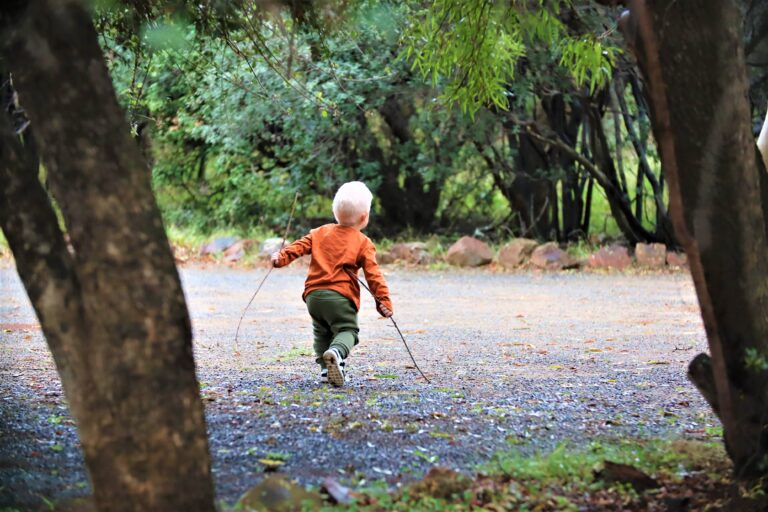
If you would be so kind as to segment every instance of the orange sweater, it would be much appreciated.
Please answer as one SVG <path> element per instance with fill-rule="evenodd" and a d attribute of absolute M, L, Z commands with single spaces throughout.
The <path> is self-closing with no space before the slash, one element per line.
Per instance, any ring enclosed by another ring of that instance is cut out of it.
<path fill-rule="evenodd" d="M 374 244 L 370 239 L 357 229 L 336 224 L 327 224 L 310 231 L 310 233 L 281 250 L 276 266 L 281 267 L 287 265 L 297 258 L 307 254 L 312 255 L 303 295 L 304 300 L 310 292 L 318 289 L 333 290 L 350 299 L 359 311 L 360 305 L 360 284 L 344 269 L 348 269 L 356 276 L 359 269 L 363 269 L 369 287 L 377 299 L 377 311 L 380 303 L 393 311 L 388 287 L 376 261 Z"/>

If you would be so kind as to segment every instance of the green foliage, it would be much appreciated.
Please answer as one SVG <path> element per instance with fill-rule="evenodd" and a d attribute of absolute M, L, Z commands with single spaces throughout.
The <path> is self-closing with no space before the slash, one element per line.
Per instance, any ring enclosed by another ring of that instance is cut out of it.
<path fill-rule="evenodd" d="M 418 174 L 426 185 L 442 181 L 454 171 L 451 156 L 461 144 L 452 134 L 458 122 L 450 111 L 433 111 L 429 99 L 434 95 L 427 84 L 412 76 L 406 63 L 397 58 L 398 38 L 409 9 L 395 2 L 357 2 L 331 35 L 296 26 L 292 20 L 279 13 L 254 26 L 244 25 L 226 31 L 223 38 L 213 38 L 176 19 L 147 26 L 134 39 L 104 28 L 105 49 L 117 90 L 129 114 L 134 133 L 150 137 L 154 183 L 167 221 L 178 226 L 192 226 L 202 231 L 222 226 L 275 226 L 285 222 L 294 191 L 303 192 L 299 216 L 330 218 L 330 199 L 338 184 L 351 179 L 364 179 L 374 191 L 382 182 L 382 165 L 397 165 L 402 180 Z M 401 141 L 380 112 L 386 101 L 399 97 L 411 138 Z"/>
<path fill-rule="evenodd" d="M 625 503 L 627 509 L 634 509 L 631 503 L 641 505 L 648 502 L 637 501 L 638 495 L 632 488 L 622 484 L 608 484 L 595 477 L 605 460 L 632 465 L 638 469 L 663 480 L 667 486 L 682 481 L 682 477 L 692 470 L 709 472 L 714 482 L 727 478 L 727 458 L 721 446 L 700 441 L 632 440 L 596 441 L 583 450 L 562 445 L 548 453 L 526 455 L 513 451 L 498 454 L 495 461 L 480 468 L 482 472 L 466 491 L 449 499 L 432 496 L 430 491 L 438 491 L 451 482 L 442 480 L 417 487 L 405 487 L 402 491 L 388 492 L 386 482 L 374 482 L 360 494 L 362 498 L 350 506 L 327 506 L 324 511 L 347 510 L 363 511 L 384 510 L 402 511 L 419 510 L 444 511 L 493 510 L 581 510 L 596 505 L 590 501 L 590 494 L 606 499 L 606 490 L 610 490 L 610 496 Z M 499 485 L 490 485 L 488 479 L 495 479 Z"/>
<path fill-rule="evenodd" d="M 542 103 L 557 94 L 569 99 L 594 93 L 609 79 L 617 51 L 609 32 L 597 35 L 610 22 L 602 11 L 584 2 L 484 2 L 473 0 L 429 2 L 376 0 L 330 3 L 299 24 L 287 11 L 260 11 L 250 4 L 209 2 L 172 4 L 158 0 L 147 2 L 139 10 L 120 3 L 101 2 L 94 8 L 101 39 L 119 97 L 127 112 L 132 131 L 152 163 L 154 187 L 167 224 L 195 234 L 234 229 L 238 232 L 281 232 L 296 191 L 303 193 L 295 217 L 309 226 L 331 219 L 330 202 L 337 185 L 354 178 L 364 180 L 374 192 L 373 234 L 411 234 L 407 229 L 470 233 L 480 226 L 497 239 L 519 232 L 520 203 L 513 207 L 509 187 L 519 176 L 517 149 L 509 142 L 520 129 L 509 124 L 540 118 Z M 563 201 L 562 184 L 573 170 L 547 164 L 532 177 L 554 183 L 556 200 Z M 612 234 L 618 230 L 604 196 L 596 187 L 591 214 Z M 473 117 L 468 116 L 440 99 L 450 98 Z M 630 155 L 625 157 L 626 169 L 637 168 Z M 398 217 L 398 209 L 409 209 L 416 214 Z M 334 19 L 331 28 L 319 20 Z"/>
<path fill-rule="evenodd" d="M 404 55 L 424 77 L 429 77 L 435 86 L 444 78 L 448 82 L 442 94 L 447 100 L 457 102 L 463 110 L 474 114 L 482 107 L 493 107 L 505 110 L 509 108 L 510 95 L 509 84 L 515 81 L 520 61 L 535 47 L 546 48 L 578 85 L 588 85 L 591 91 L 609 81 L 617 49 L 598 38 L 581 34 L 575 34 L 559 19 L 559 14 L 571 8 L 571 2 L 527 2 L 515 0 L 504 2 L 489 2 L 485 0 L 436 0 L 417 13 L 417 21 L 413 23 L 405 37 L 407 43 Z"/>
<path fill-rule="evenodd" d="M 753 347 L 750 347 L 745 350 L 744 362 L 747 369 L 756 372 L 763 372 L 768 370 L 768 357 L 757 349 Z"/>

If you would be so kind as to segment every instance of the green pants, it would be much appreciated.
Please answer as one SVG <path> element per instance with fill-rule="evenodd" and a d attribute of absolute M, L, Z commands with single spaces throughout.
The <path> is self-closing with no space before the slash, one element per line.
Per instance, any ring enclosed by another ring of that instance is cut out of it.
<path fill-rule="evenodd" d="M 352 301 L 337 292 L 330 290 L 315 290 L 306 296 L 305 301 L 310 315 L 313 321 L 314 349 L 317 357 L 316 361 L 325 369 L 325 363 L 322 356 L 325 351 L 332 347 L 338 350 L 342 358 L 348 357 L 352 347 L 358 343 L 358 336 L 359 332 L 356 309 Z"/>

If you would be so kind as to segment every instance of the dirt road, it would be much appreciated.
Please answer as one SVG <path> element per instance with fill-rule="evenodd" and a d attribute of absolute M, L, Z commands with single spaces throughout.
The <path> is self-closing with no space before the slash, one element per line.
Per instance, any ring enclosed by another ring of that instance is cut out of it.
<path fill-rule="evenodd" d="M 472 472 L 477 463 L 488 461 L 497 450 L 512 449 L 528 452 L 550 449 L 563 442 L 575 445 L 618 437 L 705 437 L 716 434 L 718 423 L 685 376 L 686 363 L 707 346 L 690 280 L 686 274 L 618 275 L 588 274 L 494 274 L 486 271 L 441 273 L 389 270 L 387 277 L 394 294 L 395 316 L 431 384 L 426 384 L 414 369 L 391 323 L 377 318 L 371 299 L 364 296 L 360 315 L 361 344 L 349 360 L 351 380 L 343 390 L 321 385 L 311 351 L 311 326 L 300 297 L 304 278 L 301 268 L 273 272 L 242 324 L 238 355 L 234 354 L 233 339 L 237 320 L 264 271 L 189 268 L 181 271 L 194 325 L 198 373 L 206 406 L 218 498 L 230 502 L 263 477 L 264 466 L 258 459 L 284 459 L 281 471 L 311 485 L 330 475 L 354 486 L 363 480 L 384 479 L 393 484 L 419 476 L 434 463 Z M 89 492 L 76 436 L 50 356 L 13 269 L 0 270 L 0 506 L 29 506 Z"/>

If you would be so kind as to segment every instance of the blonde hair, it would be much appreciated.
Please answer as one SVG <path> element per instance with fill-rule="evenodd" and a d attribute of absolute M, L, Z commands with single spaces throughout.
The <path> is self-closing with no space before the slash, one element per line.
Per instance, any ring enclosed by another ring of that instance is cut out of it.
<path fill-rule="evenodd" d="M 340 225 L 351 226 L 357 224 L 361 215 L 369 213 L 373 197 L 372 194 L 365 184 L 359 181 L 344 183 L 338 190 L 334 198 L 332 207 L 335 218 Z"/>

